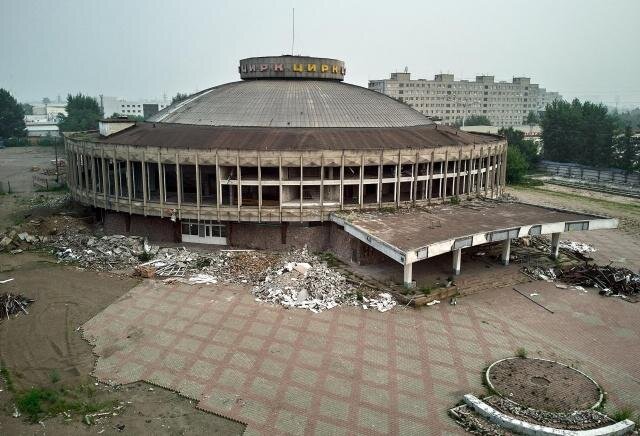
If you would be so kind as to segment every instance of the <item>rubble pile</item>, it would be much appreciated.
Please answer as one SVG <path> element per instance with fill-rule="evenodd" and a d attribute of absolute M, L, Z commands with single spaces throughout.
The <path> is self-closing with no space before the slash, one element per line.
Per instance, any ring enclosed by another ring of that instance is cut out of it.
<path fill-rule="evenodd" d="M 7 293 L 3 293 L 5 294 L 0 294 L 0 319 L 7 318 L 8 320 L 10 316 L 23 312 L 26 314 L 29 312 L 25 309 L 35 300 L 30 299 L 19 294 L 15 295 Z"/>
<path fill-rule="evenodd" d="M 592 245 L 575 241 L 565 240 L 561 240 L 559 243 L 559 248 L 565 250 L 583 255 L 587 255 L 596 251 L 596 250 Z"/>
<path fill-rule="evenodd" d="M 49 238 L 45 236 L 32 235 L 26 232 L 19 232 L 16 230 L 11 230 L 0 236 L 0 252 L 6 251 L 15 254 L 22 252 L 25 247 L 48 241 Z"/>
<path fill-rule="evenodd" d="M 153 257 L 159 250 L 159 246 L 151 246 L 141 237 L 128 237 L 120 235 L 97 237 L 85 234 L 78 234 L 74 235 L 62 234 L 53 242 L 53 251 L 60 261 L 73 261 L 83 267 L 99 270 L 108 270 L 125 269 L 133 265 L 137 265 L 144 256 Z"/>
<path fill-rule="evenodd" d="M 571 412 L 554 412 L 535 409 L 523 406 L 506 398 L 498 396 L 491 396 L 484 399 L 483 401 L 506 414 L 533 424 L 568 430 L 584 430 L 602 427 L 612 424 L 613 422 L 610 418 L 603 414 L 592 409 L 582 410 L 578 410 Z"/>
<path fill-rule="evenodd" d="M 640 274 L 637 274 L 626 268 L 616 267 L 609 265 L 605 266 L 591 265 L 587 264 L 564 269 L 557 277 L 568 284 L 590 287 L 595 287 L 600 289 L 599 294 L 607 296 L 617 296 L 635 301 L 640 300 Z"/>
<path fill-rule="evenodd" d="M 397 304 L 390 294 L 382 293 L 376 298 L 370 298 L 363 296 L 359 288 L 351 282 L 342 274 L 330 268 L 316 256 L 309 254 L 306 249 L 294 251 L 283 257 L 283 262 L 278 266 L 269 268 L 263 281 L 253 288 L 253 293 L 256 297 L 256 301 L 269 302 L 287 307 L 294 307 L 306 309 L 318 313 L 342 305 L 362 305 L 363 309 L 374 308 L 382 312 L 389 310 Z"/>
<path fill-rule="evenodd" d="M 559 249 L 566 253 L 575 255 L 582 259 L 586 259 L 588 255 L 596 251 L 596 248 L 589 244 L 568 240 L 561 240 L 559 243 Z M 540 251 L 549 252 L 551 249 L 551 241 L 547 238 L 537 236 L 525 237 L 514 240 L 514 246 L 532 247 Z"/>

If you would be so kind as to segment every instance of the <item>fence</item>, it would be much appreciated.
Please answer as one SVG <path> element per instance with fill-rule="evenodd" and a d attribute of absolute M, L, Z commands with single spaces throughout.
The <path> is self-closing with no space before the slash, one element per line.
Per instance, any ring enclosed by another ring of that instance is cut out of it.
<path fill-rule="evenodd" d="M 627 171 L 615 168 L 608 168 L 602 169 L 585 166 L 573 163 L 564 163 L 548 161 L 541 161 L 538 166 L 540 170 L 544 171 L 553 176 L 570 178 L 599 183 L 609 183 L 628 186 L 626 187 L 640 187 L 640 173 Z"/>

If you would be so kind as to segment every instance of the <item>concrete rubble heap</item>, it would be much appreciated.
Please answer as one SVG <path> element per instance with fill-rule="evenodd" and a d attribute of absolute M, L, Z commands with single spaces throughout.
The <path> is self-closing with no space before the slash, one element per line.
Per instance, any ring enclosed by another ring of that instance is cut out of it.
<path fill-rule="evenodd" d="M 287 255 L 283 256 L 282 262 L 276 267 L 269 268 L 263 281 L 252 289 L 257 301 L 279 304 L 285 307 L 307 309 L 315 313 L 334 308 L 341 305 L 362 305 L 363 309 L 372 308 L 384 312 L 392 308 L 397 304 L 390 294 L 384 293 L 379 294 L 377 298 L 368 298 L 362 295 L 357 286 L 348 280 L 345 276 L 329 267 L 316 256 L 309 254 L 306 249 L 292 251 Z"/>

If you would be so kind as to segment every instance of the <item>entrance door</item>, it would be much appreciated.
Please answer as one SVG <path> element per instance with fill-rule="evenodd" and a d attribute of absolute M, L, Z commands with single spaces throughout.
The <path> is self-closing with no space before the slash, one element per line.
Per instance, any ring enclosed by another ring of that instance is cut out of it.
<path fill-rule="evenodd" d="M 181 221 L 182 237 L 182 242 L 222 245 L 227 245 L 227 236 L 226 225 L 210 220 L 201 220 L 185 219 Z"/>

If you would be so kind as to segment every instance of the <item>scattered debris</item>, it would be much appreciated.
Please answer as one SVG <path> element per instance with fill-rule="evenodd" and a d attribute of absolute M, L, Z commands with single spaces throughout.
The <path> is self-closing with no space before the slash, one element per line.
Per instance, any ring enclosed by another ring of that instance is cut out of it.
<path fill-rule="evenodd" d="M 586 287 L 594 287 L 600 289 L 599 294 L 607 296 L 617 296 L 634 302 L 640 300 L 640 274 L 637 274 L 626 268 L 616 267 L 610 265 L 602 266 L 586 264 L 573 267 L 564 270 L 559 274 L 559 278 L 566 283 L 574 285 L 577 289 L 584 290 L 583 286 Z"/>
<path fill-rule="evenodd" d="M 438 304 L 441 302 L 438 300 L 432 300 L 432 301 L 425 304 L 428 306 L 432 306 L 436 304 Z"/>
<path fill-rule="evenodd" d="M 8 279 L 2 280 L 1 279 L 0 284 L 4 284 L 10 282 L 14 280 L 14 278 L 10 278 Z"/>
<path fill-rule="evenodd" d="M 553 282 L 557 278 L 557 274 L 553 268 L 546 268 L 538 266 L 524 266 L 520 269 L 522 273 L 535 280 L 543 280 L 549 282 Z"/>
<path fill-rule="evenodd" d="M 21 295 L 14 295 L 6 293 L 4 294 L 0 294 L 0 319 L 5 318 L 9 319 L 11 315 L 14 315 L 23 312 L 26 314 L 30 313 L 26 309 L 34 300 L 28 298 Z"/>

